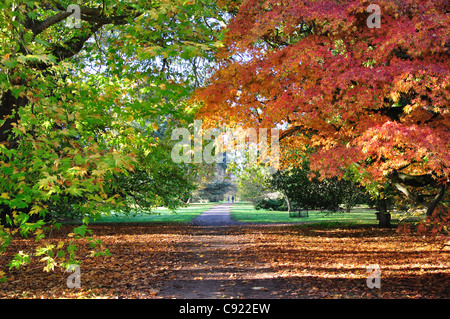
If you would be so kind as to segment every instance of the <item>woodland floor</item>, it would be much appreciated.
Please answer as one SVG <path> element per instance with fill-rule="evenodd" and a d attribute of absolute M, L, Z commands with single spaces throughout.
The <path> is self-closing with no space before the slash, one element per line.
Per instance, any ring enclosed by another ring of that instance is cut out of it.
<path fill-rule="evenodd" d="M 81 288 L 66 288 L 69 274 L 57 269 L 48 273 L 42 271 L 43 263 L 36 260 L 18 270 L 8 269 L 7 264 L 14 253 L 20 250 L 26 252 L 32 249 L 30 245 L 35 239 L 14 240 L 6 254 L 0 257 L 0 270 L 5 271 L 8 283 L 0 283 L 0 298 L 243 298 L 282 299 L 289 298 L 450 298 L 449 250 L 426 244 L 421 238 L 400 234 L 393 229 L 383 229 L 359 226 L 334 229 L 316 229 L 312 226 L 252 226 L 248 225 L 232 226 L 204 226 L 157 224 L 134 224 L 92 225 L 96 239 L 100 238 L 113 255 L 108 257 L 90 257 L 88 244 L 80 245 L 78 255 L 81 260 Z M 368 264 L 378 264 L 381 269 L 381 288 L 367 288 Z M 52 241 L 68 240 L 67 233 L 71 232 L 71 227 L 65 226 L 52 236 Z"/>

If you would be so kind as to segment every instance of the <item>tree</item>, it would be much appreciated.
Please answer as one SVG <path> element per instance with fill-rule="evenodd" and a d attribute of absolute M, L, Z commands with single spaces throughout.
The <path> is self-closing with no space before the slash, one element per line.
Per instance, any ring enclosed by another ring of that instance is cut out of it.
<path fill-rule="evenodd" d="M 266 198 L 268 194 L 272 191 L 269 186 L 268 182 L 269 178 L 268 174 L 263 171 L 260 167 L 248 165 L 244 166 L 239 170 L 236 167 L 235 171 L 238 177 L 238 192 L 239 198 L 245 201 L 251 201 L 254 205 Z"/>
<path fill-rule="evenodd" d="M 364 203 L 368 201 L 364 191 L 355 182 L 351 180 L 351 173 L 347 172 L 345 178 L 339 179 L 335 177 L 330 178 L 320 179 L 314 176 L 316 172 L 311 171 L 307 160 L 303 160 L 302 167 L 294 167 L 278 171 L 277 173 L 270 177 L 268 183 L 274 189 L 281 192 L 285 196 L 289 208 L 291 205 L 293 209 L 319 209 L 331 211 L 338 211 L 341 203 L 348 212 L 356 203 Z"/>
<path fill-rule="evenodd" d="M 0 60 L 0 243 L 0 249 L 4 250 L 16 231 L 6 227 L 17 227 L 21 235 L 35 235 L 37 240 L 42 240 L 47 226 L 52 227 L 46 217 L 60 213 L 65 206 L 83 216 L 83 225 L 75 229 L 75 234 L 80 237 L 89 234 L 86 227 L 89 218 L 118 207 L 131 200 L 159 205 L 175 206 L 180 204 L 180 192 L 190 188 L 186 166 L 174 164 L 170 158 L 171 141 L 159 129 L 164 125 L 166 131 L 193 118 L 195 107 L 187 103 L 187 99 L 195 87 L 199 86 L 198 62 L 212 60 L 212 52 L 220 43 L 220 17 L 214 1 L 78 1 L 74 7 L 71 1 L 15 1 L 7 0 L 0 3 Z M 73 250 L 55 254 L 55 247 L 46 249 L 47 270 L 54 267 L 57 259 L 49 257 L 70 255 L 63 264 L 74 263 Z M 81 18 L 74 24 L 66 22 L 73 16 Z M 25 260 L 19 256 L 16 260 Z"/>
<path fill-rule="evenodd" d="M 218 202 L 224 200 L 224 195 L 228 192 L 236 190 L 236 187 L 230 180 L 224 179 L 223 180 L 213 181 L 207 184 L 206 186 L 199 190 L 199 194 L 200 198 L 204 198 L 211 202 Z"/>
<path fill-rule="evenodd" d="M 444 197 L 450 173 L 449 94 L 449 37 L 450 20 L 447 1 L 400 1 L 386 0 L 377 2 L 381 12 L 380 26 L 373 28 L 373 12 L 367 12 L 371 1 L 359 0 L 337 1 L 266 1 L 246 0 L 240 4 L 225 36 L 225 45 L 219 55 L 220 61 L 207 87 L 199 90 L 197 96 L 204 103 L 200 114 L 222 123 L 239 124 L 244 123 L 255 128 L 280 126 L 284 128 L 280 136 L 284 163 L 295 165 L 296 157 L 289 156 L 295 151 L 301 153 L 312 147 L 316 151 L 311 156 L 311 170 L 320 171 L 322 178 L 335 176 L 342 177 L 344 169 L 352 164 L 357 168 L 362 185 L 374 187 L 386 184 L 394 186 L 417 205 L 425 205 L 429 217 Z"/>
<path fill-rule="evenodd" d="M 215 202 L 222 201 L 227 193 L 236 193 L 237 189 L 236 183 L 235 183 L 227 170 L 228 164 L 226 161 L 226 153 L 221 154 L 217 153 L 222 157 L 222 161 L 218 163 L 213 163 L 213 165 L 209 165 L 201 164 L 203 170 L 203 174 L 199 174 L 201 175 L 205 174 L 203 180 L 200 180 L 197 186 L 198 192 L 198 197 L 202 199 L 206 199 L 211 202 Z M 205 166 L 209 166 L 209 170 L 205 167 Z"/>
<path fill-rule="evenodd" d="M 264 183 L 248 176 L 240 176 L 238 182 L 238 190 L 239 198 L 245 201 L 251 201 L 254 205 L 258 201 L 264 198 L 264 197 L 267 192 L 267 188 L 262 184 Z"/>

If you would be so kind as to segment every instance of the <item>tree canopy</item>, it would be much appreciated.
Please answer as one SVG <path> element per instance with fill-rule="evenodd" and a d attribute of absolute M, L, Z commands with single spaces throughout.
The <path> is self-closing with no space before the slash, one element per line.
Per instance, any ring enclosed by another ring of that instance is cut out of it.
<path fill-rule="evenodd" d="M 389 183 L 419 205 L 425 205 L 430 216 L 444 196 L 450 173 L 449 94 L 449 36 L 450 20 L 447 1 L 377 1 L 380 11 L 379 27 L 374 27 L 369 6 L 371 2 L 366 0 L 328 1 L 266 1 L 244 0 L 236 10 L 236 14 L 230 22 L 214 73 L 207 87 L 199 90 L 197 96 L 204 103 L 200 114 L 214 123 L 252 127 L 284 127 L 281 134 L 282 160 L 285 166 L 300 166 L 299 155 L 314 150 L 310 156 L 311 170 L 320 171 L 322 178 L 343 175 L 345 167 L 353 166 L 358 170 L 361 183 L 378 193 L 383 191 L 382 185 Z"/>
<path fill-rule="evenodd" d="M 445 198 L 450 169 L 449 98 L 449 16 L 447 0 L 401 1 L 383 0 L 376 3 L 381 12 L 373 24 L 369 0 L 284 1 L 144 0 L 60 1 L 4 0 L 0 6 L 0 252 L 4 251 L 14 235 L 34 236 L 38 242 L 35 251 L 19 252 L 9 266 L 18 267 L 32 256 L 40 256 L 46 263 L 46 270 L 75 263 L 75 247 L 72 243 L 55 246 L 44 241 L 47 230 L 58 226 L 55 219 L 76 215 L 84 223 L 73 230 L 74 238 L 87 237 L 95 254 L 104 254 L 101 242 L 91 237 L 87 225 L 90 219 L 115 209 L 164 206 L 175 208 L 185 202 L 194 186 L 196 167 L 190 163 L 176 163 L 171 158 L 174 142 L 171 137 L 174 127 L 191 128 L 194 117 L 201 117 L 205 128 L 217 125 L 258 129 L 281 128 L 281 162 L 287 171 L 303 165 L 302 159 L 307 158 L 313 172 L 320 172 L 321 178 L 343 177 L 348 168 L 361 184 L 378 196 L 387 194 L 388 184 L 417 204 L 425 206 L 430 216 Z M 448 211 L 443 220 L 448 224 Z"/>
<path fill-rule="evenodd" d="M 186 125 L 194 117 L 195 105 L 187 104 L 187 98 L 202 81 L 200 66 L 209 64 L 213 57 L 212 52 L 220 45 L 222 22 L 214 1 L 78 1 L 75 6 L 72 1 L 7 1 L 0 2 L 0 172 L 0 248 L 4 249 L 17 231 L 26 236 L 36 236 L 36 240 L 42 240 L 48 227 L 53 227 L 48 217 L 74 211 L 87 223 L 89 219 L 117 207 L 141 205 L 145 208 L 160 206 L 176 207 L 183 203 L 184 193 L 192 189 L 191 177 L 194 170 L 190 165 L 173 163 L 170 158 L 172 143 L 169 133 L 174 126 Z M 65 265 L 73 262 L 73 248 L 51 247 L 43 251 L 41 243 L 35 254 L 47 256 L 48 269 L 55 267 L 57 255 Z M 89 234 L 85 225 L 76 228 L 75 235 L 81 237 Z M 26 259 L 21 256 L 17 256 L 15 266 Z"/>

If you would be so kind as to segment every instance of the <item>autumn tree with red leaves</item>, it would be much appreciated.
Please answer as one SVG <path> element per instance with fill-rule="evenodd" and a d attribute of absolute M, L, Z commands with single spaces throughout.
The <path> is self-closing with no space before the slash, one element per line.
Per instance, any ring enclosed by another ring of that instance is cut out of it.
<path fill-rule="evenodd" d="M 271 128 L 280 123 L 285 129 L 281 132 L 282 160 L 288 167 L 298 164 L 292 154 L 304 151 L 307 146 L 316 149 L 310 160 L 312 169 L 320 171 L 322 177 L 342 176 L 342 168 L 352 166 L 357 169 L 362 183 L 368 187 L 390 184 L 416 204 L 427 208 L 430 217 L 444 197 L 450 174 L 449 68 L 450 26 L 449 2 L 445 0 L 414 1 L 376 0 L 380 15 L 369 6 L 373 2 L 364 0 L 333 1 L 295 0 L 271 1 L 243 0 L 231 21 L 218 62 L 208 87 L 198 92 L 198 98 L 204 103 L 200 115 L 216 123 L 258 128 Z M 377 18 L 380 24 L 374 26 Z"/>

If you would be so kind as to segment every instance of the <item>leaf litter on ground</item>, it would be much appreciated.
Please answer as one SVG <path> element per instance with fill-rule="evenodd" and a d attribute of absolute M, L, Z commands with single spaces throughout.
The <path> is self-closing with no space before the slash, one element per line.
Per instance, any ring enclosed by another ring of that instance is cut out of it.
<path fill-rule="evenodd" d="M 0 256 L 0 271 L 4 272 L 9 281 L 0 284 L 0 298 L 220 298 L 224 295 L 228 298 L 450 298 L 449 249 L 442 250 L 421 240 L 418 236 L 401 234 L 392 229 L 381 229 L 374 227 L 343 227 L 332 229 L 316 229 L 312 226 L 258 226 L 200 227 L 185 225 L 144 224 L 140 225 L 91 225 L 94 238 L 102 240 L 104 246 L 111 252 L 111 256 L 91 257 L 89 245 L 80 244 L 77 254 L 80 260 L 81 288 L 68 288 L 67 279 L 70 274 L 61 269 L 48 272 L 42 271 L 44 265 L 37 258 L 19 269 L 10 269 L 7 265 L 15 252 L 29 249 L 33 239 L 15 239 L 4 255 Z M 367 266 L 379 264 L 381 275 L 381 288 L 369 288 Z M 50 239 L 56 244 L 70 241 L 66 236 L 71 230 L 64 226 Z"/>

